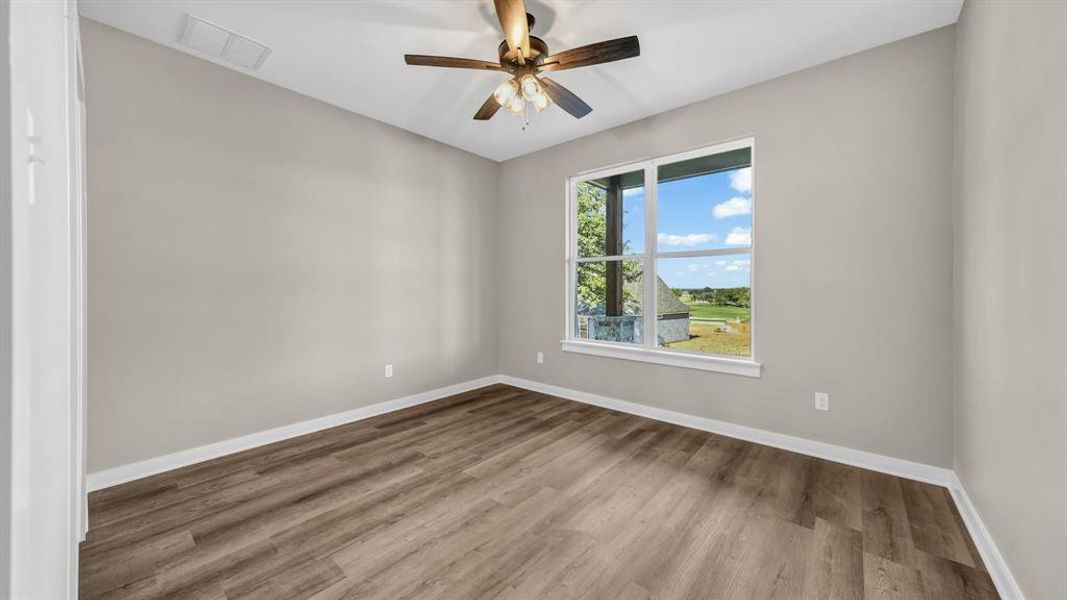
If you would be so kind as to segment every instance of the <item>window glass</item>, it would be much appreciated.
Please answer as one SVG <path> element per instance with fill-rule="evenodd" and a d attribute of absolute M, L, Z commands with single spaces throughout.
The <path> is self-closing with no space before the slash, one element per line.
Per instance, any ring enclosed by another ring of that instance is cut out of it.
<path fill-rule="evenodd" d="M 575 338 L 639 344 L 643 343 L 643 268 L 640 260 L 615 260 L 611 261 L 591 261 L 578 263 L 576 268 L 575 307 Z"/>
<path fill-rule="evenodd" d="M 658 168 L 657 187 L 658 217 L 657 250 L 661 252 L 672 252 L 735 247 L 743 248 L 751 245 L 752 211 L 752 170 L 750 164 L 750 149 L 745 149 L 663 165 Z"/>
<path fill-rule="evenodd" d="M 572 188 L 572 246 L 578 250 L 571 266 L 573 338 L 631 344 L 647 349 L 753 359 L 752 327 L 753 179 L 752 146 L 745 141 L 722 144 L 703 153 L 686 153 L 683 158 L 645 161 L 621 174 L 577 180 Z M 654 168 L 656 176 L 651 182 L 644 178 Z M 646 222 L 645 213 L 656 217 Z M 649 248 L 643 241 L 655 240 Z"/>
<path fill-rule="evenodd" d="M 577 209 L 578 257 L 596 257 L 640 254 L 644 252 L 644 218 L 645 204 L 644 169 L 624 174 L 579 182 L 577 186 Z"/>
<path fill-rule="evenodd" d="M 658 286 L 657 293 L 657 346 L 673 349 L 721 355 L 746 357 L 751 355 L 751 259 L 748 253 L 689 258 L 662 258 L 657 261 Z"/>

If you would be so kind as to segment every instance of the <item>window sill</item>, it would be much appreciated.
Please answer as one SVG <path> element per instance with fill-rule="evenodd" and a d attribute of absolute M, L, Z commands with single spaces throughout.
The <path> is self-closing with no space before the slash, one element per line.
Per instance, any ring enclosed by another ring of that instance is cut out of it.
<path fill-rule="evenodd" d="M 561 340 L 562 351 L 628 360 L 724 373 L 756 378 L 761 376 L 762 364 L 752 360 L 700 355 L 617 344 L 613 343 L 572 340 Z"/>

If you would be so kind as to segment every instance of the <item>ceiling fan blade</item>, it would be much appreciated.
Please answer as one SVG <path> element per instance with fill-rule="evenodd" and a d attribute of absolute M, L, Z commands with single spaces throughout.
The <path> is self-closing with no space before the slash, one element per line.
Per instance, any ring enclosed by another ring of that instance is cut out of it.
<path fill-rule="evenodd" d="M 478 110 L 474 116 L 474 120 L 488 120 L 494 116 L 497 111 L 502 107 L 496 100 L 494 96 L 490 95 L 486 101 Z"/>
<path fill-rule="evenodd" d="M 600 42 L 564 51 L 550 56 L 545 59 L 540 70 L 545 71 L 556 71 L 610 62 L 640 56 L 640 48 L 637 35 L 612 40 Z"/>
<path fill-rule="evenodd" d="M 516 55 L 519 64 L 524 64 L 526 59 L 530 54 L 529 32 L 525 6 L 523 0 L 494 0 L 496 10 L 509 50 Z"/>
<path fill-rule="evenodd" d="M 576 118 L 580 119 L 592 111 L 592 108 L 571 91 L 551 80 L 547 78 L 541 77 L 540 81 L 544 90 L 552 100 L 564 110 Z"/>
<path fill-rule="evenodd" d="M 407 65 L 459 68 L 483 70 L 502 70 L 501 64 L 473 59 L 406 54 L 404 58 Z"/>

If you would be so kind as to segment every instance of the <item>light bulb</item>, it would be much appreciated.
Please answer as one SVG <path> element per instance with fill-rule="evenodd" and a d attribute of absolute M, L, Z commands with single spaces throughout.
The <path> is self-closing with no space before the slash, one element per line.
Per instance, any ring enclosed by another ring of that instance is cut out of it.
<path fill-rule="evenodd" d="M 523 114 L 525 106 L 525 103 L 522 97 L 518 95 L 514 95 L 511 99 L 509 103 L 505 108 L 514 114 L 519 115 Z"/>
<path fill-rule="evenodd" d="M 513 79 L 509 79 L 501 84 L 494 92 L 493 95 L 496 100 L 501 106 L 508 107 L 510 102 L 515 98 L 518 97 L 518 86 Z"/>
<path fill-rule="evenodd" d="M 539 113 L 547 107 L 549 103 L 549 99 L 547 95 L 543 93 L 540 93 L 533 98 L 532 103 L 537 112 Z"/>
<path fill-rule="evenodd" d="M 541 86 L 537 79 L 533 75 L 527 74 L 520 79 L 520 86 L 523 98 L 527 101 L 533 102 L 535 97 L 542 94 Z"/>

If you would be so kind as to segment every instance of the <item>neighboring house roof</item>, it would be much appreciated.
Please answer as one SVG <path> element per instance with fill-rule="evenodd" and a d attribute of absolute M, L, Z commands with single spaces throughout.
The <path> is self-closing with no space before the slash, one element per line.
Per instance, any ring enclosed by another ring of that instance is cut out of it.
<path fill-rule="evenodd" d="M 662 278 L 657 277 L 657 311 L 659 315 L 674 314 L 690 314 L 690 308 L 682 302 L 674 293 Z M 633 281 L 625 284 L 624 289 L 631 296 L 635 298 L 640 298 L 642 294 L 641 286 L 639 281 Z"/>

